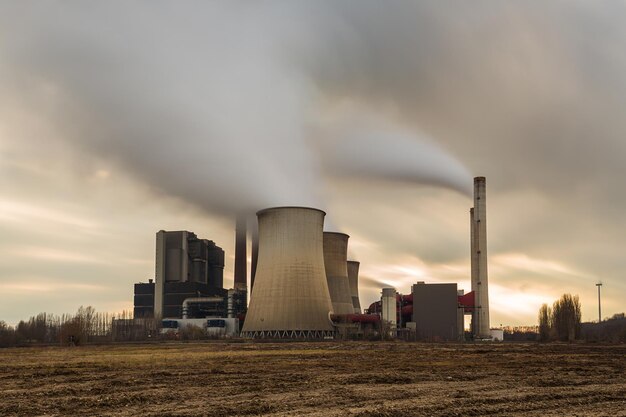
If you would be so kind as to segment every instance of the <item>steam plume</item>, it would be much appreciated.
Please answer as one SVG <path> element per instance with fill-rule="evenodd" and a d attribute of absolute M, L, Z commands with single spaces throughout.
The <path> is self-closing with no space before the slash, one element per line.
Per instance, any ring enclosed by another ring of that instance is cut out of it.
<path fill-rule="evenodd" d="M 346 22 L 332 18 L 329 6 L 236 4 L 187 3 L 190 7 L 175 6 L 164 2 L 95 2 L 66 5 L 5 5 L 0 22 L 3 42 L 0 51 L 6 63 L 0 85 L 3 97 L 20 97 L 7 104 L 47 121 L 56 129 L 56 135 L 74 147 L 77 159 L 89 155 L 104 156 L 110 164 L 137 177 L 163 193 L 177 196 L 212 211 L 229 212 L 279 205 L 299 205 L 324 206 L 324 189 L 320 177 L 323 169 L 335 176 L 351 175 L 428 183 L 464 191 L 464 183 L 470 184 L 470 176 L 460 163 L 434 144 L 422 141 L 413 133 L 390 123 L 386 131 L 353 130 L 346 134 L 325 130 L 333 145 L 316 146 L 314 135 L 325 129 L 320 121 L 329 97 L 339 92 L 333 86 L 353 76 L 348 70 L 364 64 L 362 44 L 354 54 L 352 38 L 368 31 L 367 22 Z M 334 33 L 339 39 L 332 45 L 323 33 Z M 355 33 L 343 32 L 354 23 Z M 373 55 L 381 45 L 371 44 Z M 294 24 L 306 16 L 305 24 Z M 358 126 L 363 120 L 350 121 Z"/>

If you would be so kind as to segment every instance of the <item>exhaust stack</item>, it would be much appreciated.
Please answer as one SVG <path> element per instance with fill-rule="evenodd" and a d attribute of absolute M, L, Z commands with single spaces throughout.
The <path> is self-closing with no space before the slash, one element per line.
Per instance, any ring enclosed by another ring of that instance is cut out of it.
<path fill-rule="evenodd" d="M 234 290 L 247 291 L 247 250 L 246 246 L 247 242 L 246 217 L 242 215 L 239 215 L 236 220 L 235 256 L 234 275 Z"/>
<path fill-rule="evenodd" d="M 474 206 L 470 211 L 471 237 L 471 287 L 475 295 L 475 307 L 472 314 L 472 332 L 475 338 L 490 338 L 490 328 L 488 286 L 487 245 L 486 218 L 486 182 L 485 177 L 476 177 L 474 180 Z"/>

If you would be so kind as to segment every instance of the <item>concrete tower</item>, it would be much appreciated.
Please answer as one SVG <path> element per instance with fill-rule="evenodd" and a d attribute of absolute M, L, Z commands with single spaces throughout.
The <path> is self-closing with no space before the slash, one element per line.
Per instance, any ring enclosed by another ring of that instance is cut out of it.
<path fill-rule="evenodd" d="M 234 275 L 234 289 L 237 290 L 246 291 L 247 287 L 247 256 L 246 254 L 247 250 L 246 246 L 247 242 L 247 236 L 246 217 L 242 215 L 239 215 L 236 220 L 235 256 Z"/>
<path fill-rule="evenodd" d="M 332 308 L 324 267 L 323 242 L 323 224 L 325 213 L 317 209 L 301 207 L 280 207 L 263 210 L 257 213 L 258 219 L 259 249 L 255 281 L 252 289 L 248 311 L 242 331 L 242 337 L 253 338 L 322 338 L 335 335 L 330 316 Z"/>
<path fill-rule="evenodd" d="M 485 177 L 476 177 L 474 180 L 474 208 L 470 210 L 471 228 L 471 285 L 475 298 L 475 307 L 472 317 L 472 331 L 475 338 L 490 338 L 490 332 L 489 305 L 488 290 L 487 246 L 486 213 L 486 184 Z"/>
<path fill-rule="evenodd" d="M 354 313 L 359 314 L 361 313 L 361 309 L 359 297 L 358 292 L 358 276 L 360 263 L 356 261 L 348 261 L 347 263 L 348 277 L 350 288 Z"/>
<path fill-rule="evenodd" d="M 323 232 L 323 245 L 324 261 L 327 280 L 334 315 L 353 314 L 354 310 L 348 277 L 347 260 L 347 250 L 349 237 L 347 234 L 331 232 Z"/>

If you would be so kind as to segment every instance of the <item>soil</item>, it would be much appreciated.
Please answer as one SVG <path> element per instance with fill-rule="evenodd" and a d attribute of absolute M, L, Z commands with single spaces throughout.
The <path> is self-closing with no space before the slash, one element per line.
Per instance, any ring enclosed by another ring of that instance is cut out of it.
<path fill-rule="evenodd" d="M 261 415 L 284 416 L 510 416 L 626 416 L 626 345 L 564 344 L 429 344 L 409 343 L 329 342 L 325 343 L 173 343 L 169 344 L 0 349 L 0 416 L 66 415 L 169 416 L 250 416 Z"/>

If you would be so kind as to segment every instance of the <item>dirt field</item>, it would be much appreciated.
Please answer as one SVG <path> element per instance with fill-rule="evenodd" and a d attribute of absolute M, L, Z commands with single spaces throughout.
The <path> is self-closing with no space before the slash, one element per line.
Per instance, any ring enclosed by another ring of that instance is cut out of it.
<path fill-rule="evenodd" d="M 505 344 L 501 345 L 434 345 L 403 343 L 352 343 L 227 344 L 209 343 L 108 346 L 101 347 L 0 349 L 0 416 L 75 415 L 226 416 L 230 415 L 399 416 L 421 415 L 428 416 L 506 415 L 519 414 L 531 416 L 626 416 L 626 346 Z"/>

